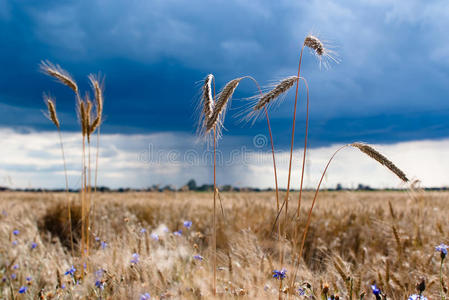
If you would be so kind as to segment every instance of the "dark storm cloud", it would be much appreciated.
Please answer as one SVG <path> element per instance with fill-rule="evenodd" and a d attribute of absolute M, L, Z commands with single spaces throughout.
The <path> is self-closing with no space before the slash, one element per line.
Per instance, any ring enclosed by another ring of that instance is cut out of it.
<path fill-rule="evenodd" d="M 355 139 L 370 142 L 384 142 L 445 137 L 449 131 L 449 40 L 445 37 L 449 23 L 449 6 L 445 0 L 423 5 L 421 1 L 345 1 L 337 3 L 330 1 L 151 1 L 15 1 L 0 0 L 0 33 L 2 44 L 0 51 L 0 106 L 2 110 L 0 126 L 31 127 L 38 129 L 51 128 L 39 111 L 44 107 L 41 97 L 43 91 L 50 91 L 57 99 L 57 106 L 65 129 L 75 130 L 74 100 L 69 90 L 37 72 L 40 59 L 48 59 L 68 69 L 78 81 L 83 90 L 88 88 L 85 74 L 101 71 L 106 75 L 105 131 L 111 133 L 135 133 L 169 131 L 194 132 L 194 119 L 191 114 L 197 94 L 197 82 L 210 72 L 216 74 L 218 87 L 234 77 L 246 74 L 253 75 L 263 84 L 295 73 L 299 49 L 305 35 L 313 29 L 322 34 L 324 40 L 329 39 L 343 62 L 327 71 L 319 69 L 315 60 L 307 51 L 304 58 L 303 75 L 309 80 L 311 96 L 311 146 L 334 142 L 348 142 Z M 292 106 L 292 93 L 280 108 L 271 116 L 278 143 L 287 146 Z M 230 130 L 224 134 L 247 136 L 266 130 L 263 119 L 252 127 L 237 125 L 231 116 L 245 103 L 235 100 L 225 126 Z M 251 82 L 245 82 L 236 93 L 236 98 L 243 98 L 257 92 Z M 303 121 L 304 106 L 302 93 L 299 121 Z"/>

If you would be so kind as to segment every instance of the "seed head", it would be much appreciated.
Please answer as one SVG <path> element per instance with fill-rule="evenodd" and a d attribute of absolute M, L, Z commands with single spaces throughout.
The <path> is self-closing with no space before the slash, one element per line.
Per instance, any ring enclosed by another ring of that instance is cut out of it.
<path fill-rule="evenodd" d="M 63 69 L 58 65 L 55 65 L 48 61 L 41 61 L 40 68 L 44 73 L 52 77 L 53 77 L 63 84 L 69 87 L 77 94 L 78 92 L 78 87 L 74 79 L 70 76 L 68 72 Z"/>
<path fill-rule="evenodd" d="M 325 68 L 329 67 L 329 62 L 331 61 L 335 63 L 339 63 L 341 61 L 337 58 L 337 54 L 332 50 L 328 49 L 322 41 L 317 37 L 313 35 L 309 35 L 305 38 L 304 42 L 304 46 L 308 47 L 316 56 L 318 58 L 320 65 L 324 65 Z"/>
<path fill-rule="evenodd" d="M 219 131 L 223 122 L 224 115 L 226 111 L 226 107 L 233 94 L 239 83 L 244 77 L 240 77 L 232 80 L 228 82 L 218 96 L 218 100 L 216 101 L 212 115 L 208 120 L 206 126 L 206 134 L 215 128 Z M 217 127 L 218 124 L 218 129 Z"/>
<path fill-rule="evenodd" d="M 44 98 L 47 105 L 48 113 L 47 117 L 51 120 L 58 129 L 60 128 L 60 124 L 56 113 L 55 103 L 53 99 L 52 99 L 48 96 L 44 95 Z"/>
<path fill-rule="evenodd" d="M 260 110 L 261 109 L 266 105 L 273 101 L 273 100 L 277 98 L 288 91 L 294 84 L 298 79 L 298 77 L 296 76 L 290 76 L 280 81 L 273 89 L 266 93 L 261 96 L 260 99 L 254 107 L 254 111 Z"/>

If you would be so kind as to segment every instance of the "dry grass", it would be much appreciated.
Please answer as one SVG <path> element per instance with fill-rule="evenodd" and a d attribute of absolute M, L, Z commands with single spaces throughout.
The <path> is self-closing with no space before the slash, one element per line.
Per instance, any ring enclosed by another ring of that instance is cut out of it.
<path fill-rule="evenodd" d="M 0 193 L 1 226 L 0 234 L 0 272 L 4 279 L 0 284 L 0 299 L 22 299 L 37 299 L 40 292 L 47 299 L 138 299 L 141 294 L 148 292 L 156 299 L 213 299 L 210 284 L 212 275 L 211 218 L 211 193 L 160 193 L 98 194 L 98 207 L 95 213 L 96 225 L 90 253 L 88 267 L 82 277 L 81 257 L 71 257 L 67 221 L 66 196 L 62 194 Z M 353 299 L 360 299 L 355 293 L 367 292 L 367 299 L 372 299 L 370 284 L 375 281 L 390 299 L 403 299 L 415 292 L 415 284 L 424 276 L 427 286 L 425 294 L 429 299 L 439 299 L 439 271 L 440 257 L 433 247 L 447 240 L 449 221 L 445 213 L 449 210 L 448 193 L 420 193 L 412 195 L 405 192 L 322 192 L 315 208 L 295 286 L 305 288 L 319 300 L 323 286 L 328 286 L 329 295 L 338 293 L 344 299 L 349 299 L 348 293 L 354 292 Z M 274 193 L 222 193 L 224 214 L 218 214 L 217 235 L 218 260 L 217 299 L 277 299 L 278 283 L 272 277 L 272 271 L 279 266 L 279 249 L 276 245 L 276 237 L 270 235 L 275 215 Z M 287 280 L 293 272 L 292 238 L 295 229 L 292 224 L 286 231 L 284 265 L 287 269 Z M 79 243 L 81 211 L 79 206 L 71 206 L 74 241 Z M 310 206 L 313 193 L 303 192 L 302 217 Z M 73 276 L 64 274 L 72 264 L 77 270 Z M 183 228 L 183 220 L 190 220 L 194 223 L 190 229 Z M 27 292 L 23 295 L 17 294 L 20 286 L 28 286 Z M 131 263 L 134 253 L 140 254 L 137 264 Z M 305 220 L 301 218 L 296 226 L 304 227 Z M 172 234 L 179 229 L 183 229 L 182 236 Z M 304 299 L 296 293 L 289 299 Z M 152 238 L 151 233 L 159 234 L 159 241 Z M 37 242 L 37 248 L 31 249 L 31 242 Z M 195 259 L 195 254 L 204 257 L 202 261 Z M 106 242 L 107 246 L 103 250 L 101 242 Z M 96 280 L 104 289 L 95 286 Z M 13 234 L 14 229 L 21 232 L 17 235 Z M 79 196 L 72 194 L 73 201 Z"/>

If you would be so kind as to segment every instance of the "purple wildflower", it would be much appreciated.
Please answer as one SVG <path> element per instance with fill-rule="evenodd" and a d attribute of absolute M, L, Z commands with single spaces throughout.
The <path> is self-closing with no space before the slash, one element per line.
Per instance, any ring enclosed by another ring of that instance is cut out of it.
<path fill-rule="evenodd" d="M 17 243 L 17 240 L 14 240 L 12 243 L 12 245 L 15 245 L 13 246 L 17 245 L 18 241 Z"/>
<path fill-rule="evenodd" d="M 34 249 L 38 246 L 37 243 L 33 242 L 31 244 L 31 249 Z"/>
<path fill-rule="evenodd" d="M 449 246 L 442 243 L 443 244 L 439 244 L 441 245 L 435 247 L 435 250 L 439 252 L 440 252 L 441 258 L 444 259 L 448 253 L 448 250 Z"/>
<path fill-rule="evenodd" d="M 15 280 L 17 277 L 18 276 L 14 273 L 11 274 L 11 279 Z"/>
<path fill-rule="evenodd" d="M 28 288 L 26 286 L 22 286 L 19 290 L 18 292 L 21 294 L 27 293 L 26 292 Z"/>
<path fill-rule="evenodd" d="M 144 228 L 143 227 L 140 231 L 141 234 L 142 232 L 142 234 L 147 232 L 148 231 Z"/>
<path fill-rule="evenodd" d="M 65 272 L 64 275 L 69 275 L 73 276 L 75 274 L 76 270 L 76 268 L 74 268 L 73 264 L 70 269 Z"/>
<path fill-rule="evenodd" d="M 133 259 L 132 257 L 131 262 L 133 264 L 137 264 L 139 261 L 139 254 L 135 253 L 133 253 L 132 255 Z"/>
<path fill-rule="evenodd" d="M 140 296 L 140 300 L 150 300 L 151 298 L 151 297 L 149 293 L 145 293 Z"/>
<path fill-rule="evenodd" d="M 160 240 L 159 239 L 159 238 L 158 234 L 154 233 L 152 233 L 151 236 L 152 239 L 156 241 Z"/>
<path fill-rule="evenodd" d="M 104 249 L 107 247 L 107 243 L 105 241 L 101 241 L 101 248 Z"/>
<path fill-rule="evenodd" d="M 415 294 L 411 295 L 408 299 L 409 300 L 428 300 L 427 298 L 421 295 Z"/>
<path fill-rule="evenodd" d="M 203 260 L 203 257 L 200 255 L 194 255 L 194 257 L 193 255 L 194 259 L 201 261 Z"/>
<path fill-rule="evenodd" d="M 18 269 L 19 267 L 18 263 L 17 265 L 16 263 L 13 267 L 14 270 Z"/>
<path fill-rule="evenodd" d="M 175 235 L 176 236 L 182 236 L 182 230 L 181 229 L 172 233 Z"/>
<path fill-rule="evenodd" d="M 274 270 L 273 273 L 273 278 L 274 278 L 278 279 L 283 280 L 287 275 L 286 276 L 287 270 L 284 268 L 281 269 L 283 270 Z"/>
<path fill-rule="evenodd" d="M 189 230 L 192 225 L 192 221 L 184 221 L 183 224 L 185 228 L 186 226 L 187 230 L 188 228 Z"/>
<path fill-rule="evenodd" d="M 13 235 L 17 235 L 21 232 L 18 230 L 14 230 L 13 233 Z"/>
<path fill-rule="evenodd" d="M 27 278 L 26 276 L 26 281 L 28 281 L 28 282 L 32 280 L 32 279 L 29 275 Z"/>

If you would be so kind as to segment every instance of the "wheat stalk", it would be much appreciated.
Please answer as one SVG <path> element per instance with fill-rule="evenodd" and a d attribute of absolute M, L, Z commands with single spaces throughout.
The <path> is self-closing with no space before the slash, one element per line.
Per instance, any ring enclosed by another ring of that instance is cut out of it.
<path fill-rule="evenodd" d="M 47 60 L 45 61 L 41 61 L 40 67 L 41 71 L 52 77 L 53 77 L 63 84 L 69 87 L 77 94 L 78 94 L 78 87 L 74 79 L 70 76 L 68 72 L 63 69 L 58 65 L 53 64 Z"/>
<path fill-rule="evenodd" d="M 58 117 L 57 117 L 55 101 L 49 96 L 44 94 L 44 100 L 47 106 L 48 112 L 47 116 L 53 123 L 56 126 L 58 133 L 63 163 L 64 168 L 65 182 L 65 192 L 68 193 L 68 182 L 67 167 L 65 158 L 65 154 L 60 127 L 60 123 Z M 72 230 L 71 211 L 71 201 L 69 197 L 68 204 L 68 217 L 70 237 L 71 246 L 71 250 L 72 256 L 74 255 L 73 236 Z"/>
<path fill-rule="evenodd" d="M 377 161 L 381 164 L 387 167 L 400 178 L 407 183 L 408 180 L 405 174 L 399 169 L 389 160 L 369 145 L 355 142 L 357 143 L 347 144 L 342 146 L 335 151 L 327 163 L 323 172 L 322 173 L 320 180 L 316 189 L 312 204 L 309 210 L 300 249 L 297 260 L 297 264 L 293 278 L 294 280 L 296 277 L 296 275 L 299 268 L 299 264 L 302 257 L 305 241 L 308 231 L 310 224 L 312 212 L 316 202 L 319 192 L 321 184 L 327 171 L 330 164 L 339 151 L 347 147 L 353 147 L 357 148 L 369 156 Z M 395 232 L 395 227 L 392 231 Z M 398 238 L 398 235 L 394 236 Z"/>

